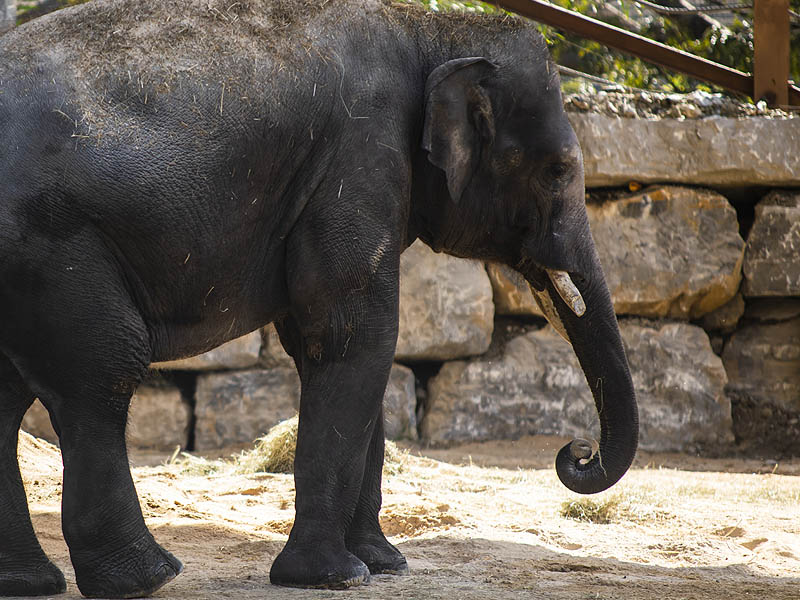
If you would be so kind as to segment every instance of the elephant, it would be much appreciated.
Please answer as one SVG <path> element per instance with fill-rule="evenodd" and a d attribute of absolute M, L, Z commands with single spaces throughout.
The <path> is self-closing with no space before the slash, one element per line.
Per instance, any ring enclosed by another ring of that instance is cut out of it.
<path fill-rule="evenodd" d="M 377 573 L 406 574 L 408 561 L 383 535 L 379 522 L 384 441 L 382 399 L 397 345 L 400 253 L 418 238 L 438 252 L 507 264 L 525 276 L 552 322 L 572 344 L 596 401 L 602 429 L 597 452 L 587 440 L 576 440 L 559 451 L 555 468 L 564 485 L 579 493 L 599 493 L 620 479 L 632 463 L 638 440 L 637 401 L 610 296 L 587 221 L 581 148 L 563 109 L 558 72 L 534 23 L 508 15 L 441 14 L 390 0 L 95 0 L 32 21 L 0 37 L 0 548 L 0 595 L 50 595 L 65 591 L 64 575 L 42 550 L 33 530 L 16 454 L 20 420 L 36 396 L 46 405 L 64 457 L 62 527 L 79 590 L 85 597 L 146 597 L 183 571 L 181 562 L 157 543 L 144 522 L 128 464 L 125 433 L 130 398 L 152 363 L 196 355 L 273 321 L 301 377 L 301 394 L 295 467 L 296 517 L 287 542 L 270 567 L 270 582 L 282 586 L 344 588 L 361 584 Z"/>

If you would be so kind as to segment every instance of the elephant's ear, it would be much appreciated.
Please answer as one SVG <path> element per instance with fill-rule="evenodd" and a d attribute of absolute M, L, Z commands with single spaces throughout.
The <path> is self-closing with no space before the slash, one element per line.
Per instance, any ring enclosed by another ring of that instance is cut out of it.
<path fill-rule="evenodd" d="M 498 67 L 483 57 L 471 57 L 451 60 L 437 67 L 428 77 L 425 92 L 425 117 L 422 146 L 428 153 L 430 162 L 445 171 L 450 195 L 454 202 L 458 202 L 477 165 L 481 150 L 481 144 L 490 142 L 495 132 L 491 100 L 481 84 Z"/>

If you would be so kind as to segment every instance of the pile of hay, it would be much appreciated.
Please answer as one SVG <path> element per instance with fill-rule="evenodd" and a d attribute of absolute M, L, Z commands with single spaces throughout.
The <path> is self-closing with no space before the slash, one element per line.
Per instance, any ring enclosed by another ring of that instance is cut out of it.
<path fill-rule="evenodd" d="M 617 492 L 609 494 L 602 494 L 598 497 L 587 497 L 563 502 L 560 511 L 562 517 L 584 522 L 598 524 L 604 524 L 628 522 L 635 523 L 651 523 L 673 519 L 675 515 L 661 508 L 666 498 L 656 490 L 652 491 L 634 490 L 629 489 L 624 492 Z"/>
<path fill-rule="evenodd" d="M 261 472 L 278 473 L 293 473 L 295 453 L 297 438 L 298 417 L 295 416 L 276 425 L 264 436 L 257 439 L 252 450 L 242 452 L 239 456 L 234 458 L 235 472 L 244 474 Z M 384 474 L 396 474 L 401 472 L 408 459 L 408 452 L 400 449 L 392 441 L 387 441 L 385 445 Z"/>
<path fill-rule="evenodd" d="M 298 418 L 297 415 L 279 423 L 270 429 L 266 435 L 256 440 L 253 449 L 241 453 L 235 460 L 236 466 L 234 470 L 238 473 L 255 473 L 259 472 L 282 473 L 292 473 L 294 462 L 297 437 Z"/>

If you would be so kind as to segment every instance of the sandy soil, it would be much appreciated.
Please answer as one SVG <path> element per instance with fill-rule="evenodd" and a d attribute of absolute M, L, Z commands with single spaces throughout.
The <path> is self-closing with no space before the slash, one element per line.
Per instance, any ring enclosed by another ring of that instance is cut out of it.
<path fill-rule="evenodd" d="M 268 568 L 284 542 L 292 523 L 294 490 L 291 475 L 237 475 L 227 467 L 204 477 L 187 463 L 163 465 L 164 455 L 136 454 L 134 473 L 146 519 L 157 539 L 185 562 L 185 573 L 156 593 L 156 598 L 294 598 L 301 599 L 346 598 L 457 598 L 461 600 L 493 598 L 582 599 L 745 599 L 797 600 L 800 592 L 800 460 L 781 463 L 727 459 L 710 460 L 678 455 L 642 455 L 630 473 L 612 490 L 591 498 L 588 507 L 609 507 L 608 524 L 585 522 L 561 516 L 567 503 L 582 499 L 562 487 L 549 464 L 563 439 L 531 438 L 519 441 L 482 444 L 432 451 L 411 448 L 411 455 L 384 477 L 383 527 L 409 559 L 410 577 L 375 576 L 369 585 L 344 592 L 283 589 L 269 585 Z M 56 448 L 24 436 L 19 450 L 34 523 L 45 549 L 66 574 L 69 587 L 62 599 L 80 598 L 60 531 L 60 457 Z"/>

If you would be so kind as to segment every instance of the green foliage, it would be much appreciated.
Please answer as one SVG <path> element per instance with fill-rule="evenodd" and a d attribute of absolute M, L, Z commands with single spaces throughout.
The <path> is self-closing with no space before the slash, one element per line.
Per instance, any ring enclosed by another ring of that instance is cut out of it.
<path fill-rule="evenodd" d="M 594 41 L 583 39 L 571 34 L 565 34 L 546 26 L 540 26 L 556 61 L 582 71 L 603 77 L 627 86 L 671 92 L 685 92 L 700 88 L 708 89 L 708 85 L 690 78 L 685 75 L 662 68 L 608 48 Z M 708 30 L 702 40 L 694 39 L 680 21 L 657 17 L 650 20 L 639 34 L 741 70 L 749 70 L 747 63 L 752 57 L 752 30 L 748 39 L 743 26 L 738 34 L 726 36 L 715 30 Z M 555 4 L 597 18 L 597 9 L 602 6 L 604 0 L 553 0 Z M 628 15 L 634 7 L 634 2 L 624 2 L 623 7 Z M 747 52 L 743 51 L 749 41 L 750 47 Z M 623 23 L 611 23 L 625 28 Z"/>
<path fill-rule="evenodd" d="M 545 25 L 539 25 L 556 62 L 590 74 L 602 77 L 626 86 L 669 92 L 687 92 L 697 89 L 709 91 L 724 91 L 706 83 L 610 49 L 596 42 L 565 33 Z M 645 23 L 639 34 L 724 65 L 746 72 L 752 72 L 753 50 L 752 14 L 746 12 L 739 15 L 731 26 L 725 28 L 709 27 L 699 39 L 692 35 L 686 20 L 661 16 L 638 20 Z M 500 10 L 493 5 L 480 2 L 458 2 L 451 0 L 418 0 L 429 9 L 437 11 L 464 10 L 491 13 Z M 553 4 L 596 18 L 601 18 L 599 11 L 609 0 L 550 0 Z M 800 82 L 800 24 L 794 24 L 791 30 L 790 78 Z M 622 0 L 622 13 L 629 17 L 639 10 L 636 3 L 631 0 Z M 789 0 L 792 10 L 800 13 L 800 0 Z M 625 24 L 610 20 L 611 24 L 627 29 Z"/>

